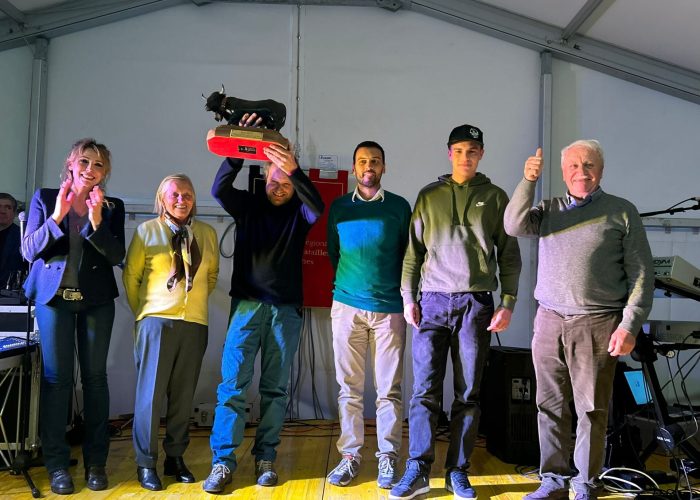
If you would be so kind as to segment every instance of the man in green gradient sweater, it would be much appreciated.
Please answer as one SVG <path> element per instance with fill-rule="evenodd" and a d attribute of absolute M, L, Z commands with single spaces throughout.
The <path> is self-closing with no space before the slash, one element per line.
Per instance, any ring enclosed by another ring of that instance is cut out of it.
<path fill-rule="evenodd" d="M 361 459 L 360 451 L 364 441 L 364 404 L 365 362 L 369 348 L 374 357 L 374 382 L 377 394 L 376 428 L 378 445 L 378 487 L 390 489 L 397 480 L 396 465 L 402 438 L 402 402 L 401 383 L 406 326 L 400 289 L 402 261 L 408 240 L 408 228 L 411 215 L 410 205 L 405 199 L 383 189 L 380 182 L 385 169 L 384 149 L 376 142 L 364 141 L 355 148 L 353 159 L 353 171 L 358 183 L 354 191 L 335 200 L 331 206 L 328 219 L 328 253 L 335 272 L 334 299 L 331 312 L 336 379 L 340 387 L 338 399 L 341 433 L 336 445 L 343 459 L 327 478 L 335 486 L 347 486 L 358 473 Z"/>

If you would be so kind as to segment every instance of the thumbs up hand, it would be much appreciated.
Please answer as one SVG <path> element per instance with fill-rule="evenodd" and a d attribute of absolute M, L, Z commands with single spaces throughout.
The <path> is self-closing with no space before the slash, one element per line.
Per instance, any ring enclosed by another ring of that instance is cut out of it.
<path fill-rule="evenodd" d="M 542 153 L 542 149 L 541 147 L 536 150 L 535 156 L 531 156 L 526 160 L 524 168 L 524 176 L 526 180 L 532 181 L 536 181 L 541 174 L 543 162 Z"/>

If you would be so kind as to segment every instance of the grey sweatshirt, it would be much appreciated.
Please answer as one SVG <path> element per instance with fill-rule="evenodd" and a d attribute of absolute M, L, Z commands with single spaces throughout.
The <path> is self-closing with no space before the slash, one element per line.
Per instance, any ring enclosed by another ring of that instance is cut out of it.
<path fill-rule="evenodd" d="M 535 296 L 540 305 L 564 315 L 575 315 L 622 311 L 624 316 L 619 326 L 636 336 L 652 307 L 654 280 L 652 256 L 643 225 L 635 206 L 624 199 L 607 194 L 600 189 L 593 194 L 590 202 L 579 207 L 569 207 L 565 198 L 545 199 L 533 208 L 536 183 L 523 179 L 517 187 L 505 211 L 504 226 L 509 235 L 523 237 L 539 237 L 539 263 Z"/>

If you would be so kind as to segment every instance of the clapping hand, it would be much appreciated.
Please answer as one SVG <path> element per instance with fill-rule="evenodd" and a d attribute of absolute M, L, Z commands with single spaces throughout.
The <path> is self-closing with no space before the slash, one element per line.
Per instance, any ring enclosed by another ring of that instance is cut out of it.
<path fill-rule="evenodd" d="M 88 218 L 92 226 L 93 230 L 97 230 L 102 221 L 102 208 L 104 200 L 104 191 L 98 186 L 94 186 L 90 192 L 85 202 L 88 209 Z"/>
<path fill-rule="evenodd" d="M 69 211 L 76 195 L 71 189 L 72 183 L 72 179 L 68 178 L 61 183 L 57 197 L 54 212 L 51 217 L 57 224 L 60 224 Z"/>

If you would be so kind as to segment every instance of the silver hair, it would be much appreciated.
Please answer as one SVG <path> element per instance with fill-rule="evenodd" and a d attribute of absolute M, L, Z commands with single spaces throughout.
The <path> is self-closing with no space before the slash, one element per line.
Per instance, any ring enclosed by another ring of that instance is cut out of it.
<path fill-rule="evenodd" d="M 164 215 L 166 211 L 165 204 L 163 200 L 165 190 L 169 182 L 174 181 L 186 184 L 191 190 L 194 198 L 192 209 L 190 213 L 190 217 L 196 215 L 196 193 L 191 179 L 185 173 L 179 173 L 175 174 L 169 175 L 162 180 L 155 194 L 154 211 L 156 213 L 160 216 Z"/>
<path fill-rule="evenodd" d="M 563 161 L 564 156 L 567 151 L 572 148 L 577 147 L 582 147 L 597 154 L 600 160 L 602 166 L 604 166 L 604 155 L 602 147 L 599 141 L 592 139 L 587 139 L 585 140 L 578 140 L 564 147 L 561 151 L 561 160 Z"/>

